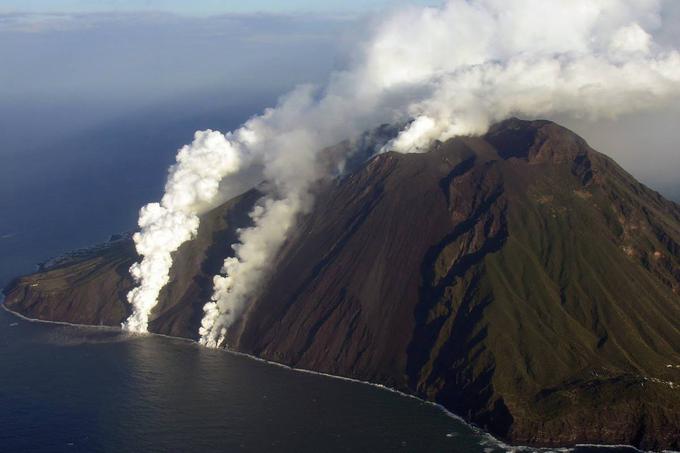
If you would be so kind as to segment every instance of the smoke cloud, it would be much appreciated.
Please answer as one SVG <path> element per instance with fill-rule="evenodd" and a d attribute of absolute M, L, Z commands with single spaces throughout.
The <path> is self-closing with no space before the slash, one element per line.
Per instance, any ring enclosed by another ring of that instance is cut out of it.
<path fill-rule="evenodd" d="M 281 99 L 277 106 L 248 121 L 240 130 L 226 135 L 223 147 L 236 150 L 240 165 L 233 165 L 223 176 L 258 165 L 259 175 L 268 182 L 266 193 L 251 213 L 254 225 L 240 231 L 239 242 L 233 245 L 235 256 L 226 260 L 221 275 L 214 277 L 214 295 L 206 305 L 200 333 L 202 345 L 221 346 L 230 325 L 240 317 L 273 265 L 276 254 L 300 216 L 313 204 L 313 186 L 322 179 L 334 176 L 320 150 L 385 123 L 407 124 L 395 138 L 377 151 L 425 152 L 432 141 L 484 133 L 491 124 L 513 115 L 536 117 L 568 116 L 590 120 L 659 107 L 680 93 L 680 53 L 657 43 L 651 34 L 663 25 L 658 0 L 451 0 L 437 8 L 404 8 L 374 23 L 370 36 L 356 48 L 355 58 L 346 70 L 334 73 L 325 86 L 301 86 Z M 147 228 L 164 246 L 151 245 L 143 249 L 161 255 L 163 275 L 148 266 L 149 277 L 139 277 L 141 291 L 158 296 L 157 288 L 165 284 L 174 245 L 193 236 L 196 218 L 192 209 L 170 209 L 156 221 L 143 222 L 138 248 Z M 175 229 L 176 212 L 191 219 L 186 229 Z M 169 180 L 166 190 L 178 194 Z M 151 290 L 143 290 L 146 281 Z"/>
<path fill-rule="evenodd" d="M 172 263 L 171 253 L 175 251 L 185 242 L 193 238 L 198 230 L 199 222 L 198 214 L 211 205 L 218 195 L 220 183 L 228 174 L 238 171 L 243 161 L 243 151 L 230 140 L 232 133 L 226 136 L 219 132 L 209 130 L 196 132 L 194 142 L 180 149 L 176 158 L 177 163 L 170 168 L 164 195 L 160 203 L 151 203 L 140 209 L 139 225 L 141 229 L 133 237 L 138 254 L 144 257 L 142 261 L 133 264 L 129 270 L 138 285 L 129 292 L 127 297 L 133 308 L 133 312 L 123 325 L 124 329 L 134 332 L 144 332 L 148 330 L 149 314 L 156 304 L 161 289 L 167 284 Z"/>

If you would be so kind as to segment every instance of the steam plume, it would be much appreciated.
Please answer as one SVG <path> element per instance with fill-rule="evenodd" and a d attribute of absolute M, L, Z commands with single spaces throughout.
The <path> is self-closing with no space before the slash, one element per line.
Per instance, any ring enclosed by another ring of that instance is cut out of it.
<path fill-rule="evenodd" d="M 133 236 L 137 251 L 143 257 L 142 261 L 133 264 L 129 270 L 138 285 L 129 292 L 127 297 L 133 308 L 133 314 L 123 323 L 123 328 L 135 332 L 146 332 L 148 328 L 149 314 L 156 303 L 160 291 L 167 284 L 172 263 L 171 253 L 177 250 L 181 244 L 193 238 L 197 231 L 199 224 L 198 214 L 201 210 L 209 207 L 217 196 L 220 182 L 226 175 L 238 171 L 243 160 L 241 149 L 237 144 L 228 141 L 228 137 L 219 132 L 209 130 L 196 132 L 194 142 L 180 149 L 176 158 L 177 163 L 170 168 L 164 195 L 160 203 L 151 203 L 140 209 L 139 225 L 141 230 Z"/>
<path fill-rule="evenodd" d="M 215 277 L 214 295 L 206 305 L 200 333 L 203 345 L 218 346 L 223 342 L 229 326 L 239 318 L 274 261 L 276 254 L 300 215 L 313 204 L 312 186 L 332 174 L 318 151 L 381 124 L 412 120 L 382 151 L 423 152 L 433 140 L 445 140 L 453 136 L 485 133 L 490 124 L 512 115 L 531 116 L 571 115 L 593 119 L 657 107 L 680 93 L 680 54 L 674 49 L 661 48 L 650 33 L 661 26 L 659 1 L 655 0 L 451 0 L 438 8 L 408 8 L 397 11 L 375 24 L 373 34 L 359 46 L 354 62 L 346 70 L 333 74 L 324 87 L 301 86 L 283 98 L 276 107 L 246 122 L 249 141 L 227 133 L 226 143 L 250 159 L 239 167 L 243 170 L 256 163 L 262 167 L 262 177 L 270 183 L 267 192 L 251 213 L 254 226 L 241 230 L 238 244 L 233 245 L 235 256 L 224 261 L 223 274 Z M 173 237 L 172 245 L 181 242 L 161 223 L 158 229 Z M 167 267 L 163 261 L 164 279 L 158 279 L 161 287 L 167 280 Z M 168 263 L 172 247 L 163 248 Z M 157 278 L 150 268 L 149 283 Z M 156 284 L 151 292 L 157 297 Z"/>

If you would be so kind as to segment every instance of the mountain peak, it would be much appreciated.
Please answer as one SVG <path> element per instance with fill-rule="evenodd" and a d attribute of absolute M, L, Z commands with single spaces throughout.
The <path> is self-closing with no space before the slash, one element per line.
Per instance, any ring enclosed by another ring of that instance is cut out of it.
<path fill-rule="evenodd" d="M 582 138 L 568 129 L 548 120 L 535 120 L 529 121 L 516 118 L 511 118 L 491 126 L 484 138 L 498 149 L 499 154 L 503 159 L 520 158 L 532 162 L 559 162 L 573 159 L 591 149 Z"/>
<path fill-rule="evenodd" d="M 517 443 L 537 445 L 571 445 L 575 443 L 613 443 L 660 449 L 680 447 L 680 371 L 680 239 L 680 207 L 643 185 L 571 131 L 549 121 L 526 121 L 513 118 L 495 125 L 482 137 L 458 137 L 434 145 L 430 152 L 419 154 L 387 153 L 361 163 L 345 177 L 319 187 L 315 206 L 303 218 L 269 267 L 271 272 L 239 321 L 231 326 L 227 334 L 230 348 L 292 366 L 384 384 L 439 403 L 497 435 Z M 79 323 L 121 323 L 129 310 L 124 297 L 132 282 L 127 270 L 136 257 L 129 240 L 100 255 L 18 279 L 6 291 L 6 306 L 30 317 Z M 196 338 L 203 304 L 210 295 L 212 277 L 232 251 L 224 245 L 234 241 L 237 229 L 250 225 L 249 211 L 261 195 L 253 190 L 204 215 L 196 239 L 177 250 L 169 284 L 162 292 L 150 324 L 154 332 Z M 370 150 L 374 141 L 371 136 L 364 141 Z"/>

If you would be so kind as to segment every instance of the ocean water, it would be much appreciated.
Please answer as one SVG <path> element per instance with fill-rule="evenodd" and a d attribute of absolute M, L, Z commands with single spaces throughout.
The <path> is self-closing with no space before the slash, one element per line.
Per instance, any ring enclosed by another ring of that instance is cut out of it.
<path fill-rule="evenodd" d="M 414 452 L 489 453 L 509 451 L 633 452 L 631 448 L 601 448 L 584 446 L 572 449 L 546 450 L 507 446 L 429 403 L 372 385 L 295 370 L 224 351 L 204 348 L 193 342 L 155 335 L 131 336 L 117 329 L 73 326 L 28 321 L 0 309 L 0 452 L 345 452 Z"/>
<path fill-rule="evenodd" d="M 129 336 L 116 330 L 28 322 L 2 310 L 0 318 L 0 451 L 52 452 L 191 451 L 211 452 L 224 451 L 348 452 L 361 451 L 384 452 L 460 452 L 505 451 L 489 437 L 427 403 L 386 390 L 363 384 L 293 370 L 222 351 L 206 349 L 191 342 L 159 336 Z"/>

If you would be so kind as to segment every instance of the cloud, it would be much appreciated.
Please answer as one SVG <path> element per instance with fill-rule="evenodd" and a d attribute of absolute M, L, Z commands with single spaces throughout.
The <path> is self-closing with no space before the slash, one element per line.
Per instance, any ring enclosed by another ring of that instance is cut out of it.
<path fill-rule="evenodd" d="M 483 134 L 490 124 L 512 115 L 539 116 L 563 115 L 591 120 L 662 107 L 680 93 L 680 55 L 674 48 L 666 48 L 653 40 L 654 32 L 660 25 L 660 3 L 653 0 L 475 0 L 451 0 L 437 8 L 403 8 L 374 21 L 367 39 L 359 44 L 347 69 L 333 73 L 326 84 L 300 86 L 282 98 L 277 106 L 251 119 L 235 132 L 224 135 L 230 146 L 249 157 L 241 170 L 257 164 L 268 183 L 266 193 L 251 213 L 254 226 L 241 230 L 234 257 L 225 261 L 222 274 L 215 277 L 214 294 L 206 306 L 200 333 L 202 343 L 211 347 L 222 344 L 230 325 L 240 317 L 275 264 L 276 254 L 301 214 L 307 213 L 313 202 L 313 187 L 322 179 L 332 177 L 346 155 L 338 155 L 333 166 L 329 167 L 323 149 L 385 123 L 402 122 L 407 125 L 387 146 L 377 146 L 374 151 L 423 152 L 433 140 L 445 140 L 456 135 Z"/>

